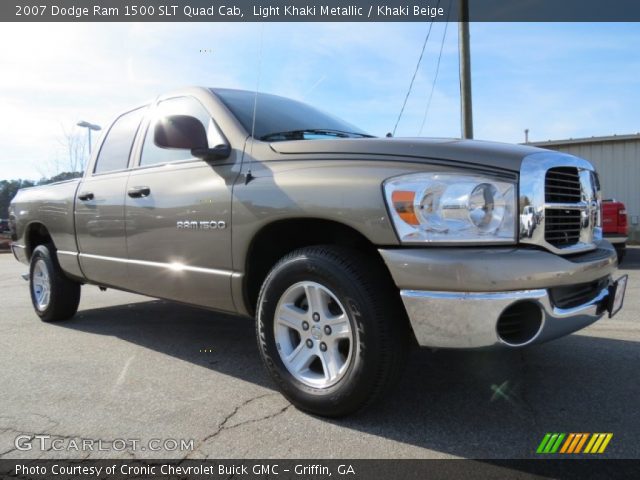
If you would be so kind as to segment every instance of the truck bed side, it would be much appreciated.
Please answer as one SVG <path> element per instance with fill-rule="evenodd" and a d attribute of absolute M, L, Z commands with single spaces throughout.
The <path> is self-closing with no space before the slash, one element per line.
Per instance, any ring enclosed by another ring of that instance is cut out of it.
<path fill-rule="evenodd" d="M 44 241 L 51 241 L 58 252 L 58 259 L 63 270 L 72 277 L 83 278 L 78 262 L 77 255 L 69 255 L 64 252 L 77 252 L 74 212 L 76 194 L 82 179 L 76 179 L 53 184 L 23 189 L 18 192 L 12 201 L 10 207 L 10 220 L 13 227 L 13 242 L 12 249 L 17 259 L 26 265 L 29 261 L 33 248 Z"/>

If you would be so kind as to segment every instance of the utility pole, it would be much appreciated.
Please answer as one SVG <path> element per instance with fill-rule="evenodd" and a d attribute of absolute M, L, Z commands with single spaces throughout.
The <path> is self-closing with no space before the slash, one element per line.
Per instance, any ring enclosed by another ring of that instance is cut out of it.
<path fill-rule="evenodd" d="M 461 111 L 461 128 L 462 138 L 473 139 L 473 123 L 472 100 L 471 73 L 470 50 L 469 19 L 469 0 L 459 0 L 459 45 L 460 77 Z"/>

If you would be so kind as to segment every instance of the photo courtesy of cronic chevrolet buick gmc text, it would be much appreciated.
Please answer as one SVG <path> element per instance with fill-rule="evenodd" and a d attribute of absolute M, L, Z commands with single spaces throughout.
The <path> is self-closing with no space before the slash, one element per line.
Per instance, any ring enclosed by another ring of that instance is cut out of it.
<path fill-rule="evenodd" d="M 114 288 L 255 318 L 258 344 L 266 369 L 285 396 L 300 409 L 327 416 L 347 415 L 372 402 L 399 377 L 410 344 L 442 348 L 524 347 L 566 335 L 620 310 L 627 276 L 615 281 L 616 251 L 602 236 L 599 179 L 591 164 L 581 158 L 531 147 L 455 139 L 415 139 L 375 138 L 347 123 L 304 104 L 283 97 L 229 89 L 190 88 L 170 93 L 120 115 L 107 129 L 82 179 L 20 190 L 9 208 L 15 257 L 29 266 L 30 295 L 36 312 L 44 321 L 62 321 L 76 314 L 82 283 Z"/>

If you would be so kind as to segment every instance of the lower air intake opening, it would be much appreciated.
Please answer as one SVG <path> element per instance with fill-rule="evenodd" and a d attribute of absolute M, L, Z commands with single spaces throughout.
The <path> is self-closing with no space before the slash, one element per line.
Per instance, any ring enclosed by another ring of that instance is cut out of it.
<path fill-rule="evenodd" d="M 542 320 L 543 316 L 540 306 L 533 302 L 526 301 L 513 304 L 503 311 L 497 322 L 497 334 L 502 341 L 511 346 L 518 346 L 526 344 L 536 337 L 542 326 Z"/>

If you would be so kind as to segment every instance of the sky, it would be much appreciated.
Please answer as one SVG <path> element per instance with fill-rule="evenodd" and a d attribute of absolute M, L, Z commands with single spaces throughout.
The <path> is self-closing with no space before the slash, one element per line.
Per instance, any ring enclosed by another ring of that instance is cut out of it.
<path fill-rule="evenodd" d="M 4 23 L 0 35 L 0 179 L 28 178 L 35 179 L 54 174 L 56 159 L 65 161 L 61 140 L 64 131 L 71 131 L 80 119 L 106 127 L 118 113 L 174 88 L 191 85 L 248 89 L 289 96 L 321 108 L 381 137 L 394 128 L 430 23 L 48 23 L 30 24 Z M 640 24 L 574 23 L 471 23 L 472 78 L 475 138 L 515 143 L 524 141 L 524 128 L 529 128 L 531 141 L 633 133 L 640 132 Z M 457 23 L 441 23 L 434 24 L 417 77 L 395 136 L 418 136 L 424 118 L 423 137 L 460 137 L 460 109 Z M 436 77 L 436 68 L 442 45 L 442 57 Z"/>

